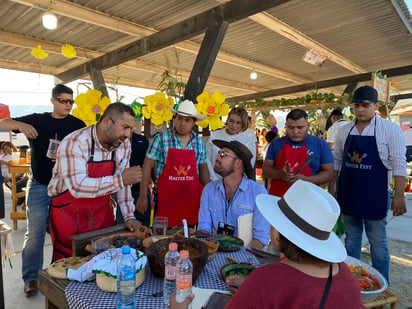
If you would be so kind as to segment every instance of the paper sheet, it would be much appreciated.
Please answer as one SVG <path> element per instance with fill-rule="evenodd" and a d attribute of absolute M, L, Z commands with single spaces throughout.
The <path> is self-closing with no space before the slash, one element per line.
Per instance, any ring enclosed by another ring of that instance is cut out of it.
<path fill-rule="evenodd" d="M 243 215 L 238 217 L 238 237 L 244 241 L 244 245 L 247 246 L 252 241 L 253 237 L 253 213 L 248 213 L 250 214 Z"/>

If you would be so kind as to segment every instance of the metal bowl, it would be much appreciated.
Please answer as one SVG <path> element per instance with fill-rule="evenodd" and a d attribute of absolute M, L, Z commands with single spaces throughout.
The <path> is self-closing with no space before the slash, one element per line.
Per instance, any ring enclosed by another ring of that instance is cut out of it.
<path fill-rule="evenodd" d="M 371 276 L 375 278 L 378 283 L 380 287 L 380 289 L 372 291 L 361 291 L 361 298 L 364 303 L 374 301 L 377 297 L 377 296 L 388 288 L 388 283 L 386 279 L 385 279 L 383 275 L 370 265 L 358 259 L 348 256 L 345 262 L 348 266 L 362 266 L 366 272 L 368 272 Z"/>

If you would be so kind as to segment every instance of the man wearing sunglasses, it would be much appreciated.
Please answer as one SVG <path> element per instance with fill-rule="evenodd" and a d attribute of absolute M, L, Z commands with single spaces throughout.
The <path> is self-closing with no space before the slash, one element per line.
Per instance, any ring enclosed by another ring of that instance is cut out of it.
<path fill-rule="evenodd" d="M 52 89 L 52 97 L 50 101 L 53 106 L 53 111 L 41 114 L 35 113 L 20 117 L 11 119 L 4 119 L 0 120 L 0 130 L 12 130 L 17 133 L 23 133 L 29 140 L 31 151 L 31 163 L 32 177 L 28 180 L 26 193 L 27 217 L 27 229 L 23 246 L 22 257 L 22 275 L 24 283 L 24 292 L 27 297 L 35 295 L 38 290 L 38 272 L 43 268 L 43 249 L 46 230 L 48 223 L 48 219 L 50 199 L 47 192 L 47 186 L 51 178 L 54 161 L 48 157 L 46 155 L 50 140 L 61 140 L 70 133 L 85 126 L 83 122 L 70 114 L 73 102 L 73 90 L 65 85 L 59 84 Z"/>
<path fill-rule="evenodd" d="M 201 197 L 199 217 L 198 231 L 203 231 L 209 234 L 222 234 L 238 236 L 238 218 L 244 215 L 253 214 L 252 233 L 253 240 L 247 245 L 253 248 L 261 249 L 268 244 L 270 227 L 268 222 L 266 221 L 257 208 L 255 199 L 257 195 L 267 193 L 266 189 L 260 184 L 254 181 L 254 175 L 251 163 L 252 154 L 248 148 L 240 142 L 236 141 L 213 140 L 213 144 L 220 149 L 215 159 L 214 172 L 223 178 L 213 181 L 205 186 Z"/>

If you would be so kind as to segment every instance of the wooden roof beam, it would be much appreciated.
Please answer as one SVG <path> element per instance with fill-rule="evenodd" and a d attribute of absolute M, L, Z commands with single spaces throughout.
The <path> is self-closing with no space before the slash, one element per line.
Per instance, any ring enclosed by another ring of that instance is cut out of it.
<path fill-rule="evenodd" d="M 363 82 L 371 80 L 372 76 L 375 72 L 369 72 L 360 74 L 337 78 L 328 80 L 318 81 L 315 83 L 308 83 L 299 85 L 276 89 L 261 92 L 252 94 L 228 98 L 226 101 L 231 102 L 243 102 L 245 101 L 261 99 L 294 93 L 307 91 L 311 89 L 316 85 L 316 89 L 321 89 L 331 87 L 343 85 L 355 82 Z M 412 74 L 412 65 L 407 66 L 383 70 L 380 72 L 388 77 L 399 76 L 410 74 Z"/>
<path fill-rule="evenodd" d="M 185 40 L 204 32 L 214 19 L 217 22 L 225 21 L 231 23 L 244 18 L 250 15 L 286 2 L 291 0 L 257 0 L 253 1 L 243 0 L 234 0 L 225 4 L 187 19 L 179 23 L 146 37 L 121 47 L 91 61 L 96 69 L 105 69 L 133 59 L 171 45 L 177 42 Z M 87 65 L 80 65 L 64 73 L 60 74 L 56 77 L 64 82 L 71 81 L 87 73 Z"/>
<path fill-rule="evenodd" d="M 153 34 L 158 30 L 153 29 L 125 20 L 92 10 L 83 6 L 80 6 L 73 3 L 59 0 L 54 0 L 51 10 L 53 13 L 64 16 L 107 29 L 123 33 L 139 38 Z M 300 84 L 311 81 L 306 78 L 274 67 L 269 66 L 222 51 L 219 51 L 216 60 L 252 70 L 253 69 L 260 73 Z M 186 40 L 173 45 L 177 49 L 192 53 L 197 54 L 200 48 L 200 44 Z M 10 0 L 27 6 L 36 7 L 40 6 L 49 7 L 49 0 Z M 225 3 L 229 1 L 217 1 L 221 3 Z"/>

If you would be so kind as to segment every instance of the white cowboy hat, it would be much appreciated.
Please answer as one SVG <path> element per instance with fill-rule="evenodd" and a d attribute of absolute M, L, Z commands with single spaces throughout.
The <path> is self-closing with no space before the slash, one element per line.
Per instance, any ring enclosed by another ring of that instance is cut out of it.
<path fill-rule="evenodd" d="M 332 230 L 340 214 L 340 209 L 338 204 L 334 197 L 318 186 L 302 180 L 298 180 L 287 191 L 282 198 L 266 194 L 261 194 L 256 197 L 256 203 L 259 210 L 268 222 L 282 235 L 298 247 L 308 253 L 322 260 L 335 263 L 344 261 L 347 257 L 347 253 L 343 244 Z"/>
<path fill-rule="evenodd" d="M 173 115 L 178 114 L 187 117 L 192 117 L 196 119 L 196 121 L 200 121 L 205 120 L 206 116 L 201 114 L 197 114 L 197 110 L 193 102 L 189 100 L 185 100 L 180 103 L 176 105 L 176 109 L 169 106 L 169 108 L 173 114 Z"/>

